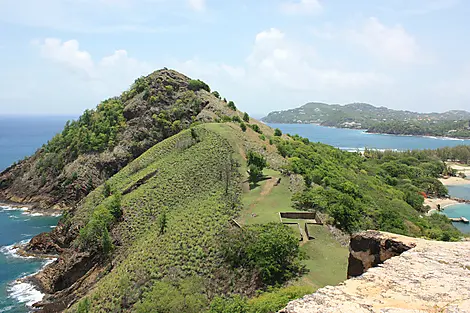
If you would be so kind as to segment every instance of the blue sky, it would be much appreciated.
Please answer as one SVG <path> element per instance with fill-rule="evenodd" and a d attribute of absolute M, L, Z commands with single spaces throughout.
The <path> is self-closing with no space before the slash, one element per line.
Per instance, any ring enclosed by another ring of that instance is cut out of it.
<path fill-rule="evenodd" d="M 240 109 L 259 116 L 274 110 L 296 107 L 310 101 L 334 103 L 367 102 L 378 106 L 427 112 L 460 109 L 470 110 L 470 2 L 462 0 L 354 0 L 99 0 L 0 0 L 0 114 L 38 114 L 77 115 L 85 109 L 94 107 L 103 99 L 117 95 L 128 88 L 135 78 L 163 67 L 173 68 L 191 77 L 202 79 L 224 96 L 235 101 Z"/>

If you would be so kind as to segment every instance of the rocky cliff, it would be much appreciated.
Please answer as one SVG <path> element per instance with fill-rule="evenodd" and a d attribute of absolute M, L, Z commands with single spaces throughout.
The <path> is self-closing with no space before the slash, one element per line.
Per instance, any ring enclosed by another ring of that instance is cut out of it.
<path fill-rule="evenodd" d="M 470 242 L 451 243 L 430 241 L 391 234 L 372 231 L 357 234 L 351 238 L 348 275 L 357 277 L 348 280 L 338 286 L 322 288 L 315 293 L 298 300 L 293 301 L 280 313 L 380 313 L 413 313 L 435 312 L 457 313 L 470 312 Z"/>

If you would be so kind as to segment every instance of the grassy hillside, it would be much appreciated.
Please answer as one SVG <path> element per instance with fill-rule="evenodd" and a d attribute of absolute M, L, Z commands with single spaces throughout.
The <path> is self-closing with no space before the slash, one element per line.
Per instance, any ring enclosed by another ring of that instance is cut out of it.
<path fill-rule="evenodd" d="M 219 134 L 202 127 L 198 127 L 194 129 L 198 139 L 194 140 L 189 131 L 184 132 L 151 149 L 107 182 L 115 192 L 122 192 L 150 173 L 157 171 L 145 184 L 128 194 L 122 197 L 122 207 L 125 218 L 113 231 L 113 236 L 119 238 L 118 254 L 116 265 L 108 275 L 90 292 L 88 297 L 94 312 L 105 310 L 113 311 L 120 310 L 123 302 L 131 304 L 141 300 L 139 296 L 150 287 L 152 281 L 169 277 L 173 279 L 195 276 L 220 280 L 225 273 L 220 267 L 221 259 L 217 252 L 217 235 L 229 226 L 228 222 L 235 213 L 241 191 L 237 182 L 240 175 L 235 165 L 234 152 L 229 142 Z M 81 207 L 73 222 L 85 223 L 91 219 L 92 213 L 103 201 L 101 188 L 94 192 L 96 198 Z M 166 224 L 163 234 L 159 220 L 163 213 L 166 217 Z M 220 285 L 221 289 L 236 287 Z M 224 175 L 230 175 L 226 181 Z"/>

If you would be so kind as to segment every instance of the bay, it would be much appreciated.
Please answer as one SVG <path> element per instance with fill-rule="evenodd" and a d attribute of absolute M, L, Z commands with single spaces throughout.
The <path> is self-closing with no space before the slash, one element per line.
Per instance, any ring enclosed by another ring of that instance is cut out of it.
<path fill-rule="evenodd" d="M 266 124 L 274 128 L 278 128 L 284 133 L 293 134 L 297 134 L 314 142 L 321 142 L 345 150 L 361 150 L 365 148 L 376 149 L 408 150 L 417 149 L 435 149 L 449 146 L 466 145 L 470 145 L 470 140 L 466 140 L 447 138 L 426 137 L 414 136 L 402 136 L 379 134 L 371 134 L 367 133 L 363 130 L 345 129 L 329 127 L 325 127 L 313 124 Z"/>

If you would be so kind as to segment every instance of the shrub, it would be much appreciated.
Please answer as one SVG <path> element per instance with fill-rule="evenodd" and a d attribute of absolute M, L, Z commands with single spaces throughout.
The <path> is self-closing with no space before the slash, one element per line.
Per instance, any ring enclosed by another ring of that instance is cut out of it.
<path fill-rule="evenodd" d="M 208 92 L 210 92 L 210 87 L 204 82 L 198 79 L 199 80 L 190 80 L 188 87 L 188 89 L 194 91 L 205 90 Z"/>
<path fill-rule="evenodd" d="M 303 267 L 299 264 L 303 257 L 299 246 L 298 239 L 288 226 L 278 223 L 269 223 L 267 224 L 261 224 L 249 225 L 242 229 L 231 229 L 226 235 L 221 238 L 221 249 L 226 261 L 234 267 L 252 270 L 256 271 L 260 276 L 264 284 L 269 285 L 281 284 L 298 275 Z"/>
<path fill-rule="evenodd" d="M 237 110 L 237 109 L 234 102 L 233 101 L 229 101 L 228 106 L 229 108 L 235 111 Z"/>
<path fill-rule="evenodd" d="M 215 97 L 220 99 L 221 97 L 218 91 L 213 91 L 212 93 Z"/>
<path fill-rule="evenodd" d="M 249 115 L 247 115 L 249 114 L 245 112 L 243 116 L 243 120 L 248 123 L 250 119 Z"/>
<path fill-rule="evenodd" d="M 256 132 L 262 134 L 262 132 L 260 128 L 257 124 L 251 124 L 250 127 Z"/>
<path fill-rule="evenodd" d="M 231 122 L 232 120 L 233 119 L 229 116 L 225 115 L 223 115 L 221 120 L 223 123 L 227 122 Z"/>
<path fill-rule="evenodd" d="M 260 136 L 259 134 L 259 138 L 263 141 L 267 140 L 266 139 L 265 135 L 261 134 Z"/>
<path fill-rule="evenodd" d="M 203 281 L 201 279 L 194 277 L 190 277 L 176 282 L 158 281 L 153 285 L 149 292 L 146 293 L 143 300 L 135 305 L 135 312 L 140 313 L 154 312 L 163 313 L 185 312 L 186 313 L 199 313 L 204 311 L 209 303 L 204 293 Z"/>
<path fill-rule="evenodd" d="M 278 128 L 276 128 L 274 132 L 274 136 L 282 136 L 282 131 Z"/>
<path fill-rule="evenodd" d="M 232 121 L 234 122 L 241 123 L 242 121 L 239 116 L 236 116 L 236 115 L 232 117 Z"/>
<path fill-rule="evenodd" d="M 228 298 L 222 297 L 215 297 L 212 301 L 209 309 L 207 313 L 248 313 L 248 308 L 246 300 L 238 295 L 234 295 L 236 296 Z"/>
<path fill-rule="evenodd" d="M 246 124 L 242 122 L 241 124 L 240 122 L 240 126 L 243 132 L 244 132 L 248 129 L 247 128 Z"/>

